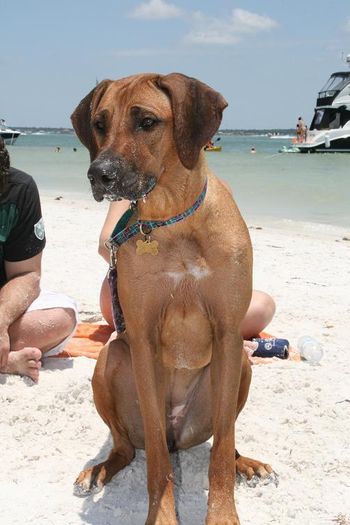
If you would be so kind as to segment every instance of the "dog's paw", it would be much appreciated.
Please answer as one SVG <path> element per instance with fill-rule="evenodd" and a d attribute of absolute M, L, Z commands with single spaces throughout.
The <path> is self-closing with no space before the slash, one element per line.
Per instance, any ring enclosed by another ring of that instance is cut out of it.
<path fill-rule="evenodd" d="M 278 480 L 278 476 L 273 470 L 271 466 L 265 463 L 243 456 L 239 456 L 236 460 L 236 478 L 238 483 L 243 482 L 249 487 L 255 487 L 258 485 L 264 485 L 273 484 L 277 487 L 279 482 Z"/>
<path fill-rule="evenodd" d="M 273 472 L 264 477 L 259 476 L 254 474 L 249 480 L 246 475 L 238 473 L 236 476 L 236 481 L 238 485 L 242 483 L 250 488 L 254 488 L 258 486 L 262 486 L 272 484 L 274 484 L 277 488 L 279 484 L 279 478 L 277 473 Z"/>
<path fill-rule="evenodd" d="M 262 480 L 262 484 L 265 485 L 270 484 L 274 484 L 276 488 L 278 487 L 279 483 L 279 477 L 277 473 L 273 471 L 271 474 Z"/>
<path fill-rule="evenodd" d="M 236 460 L 236 472 L 242 475 L 246 476 L 246 478 L 250 480 L 255 475 L 261 478 L 268 477 L 273 471 L 272 467 L 268 464 L 251 458 L 242 456 L 240 455 Z"/>
<path fill-rule="evenodd" d="M 78 497 L 85 497 L 90 495 L 95 494 L 101 491 L 103 487 L 102 483 L 97 481 L 97 479 L 92 479 L 91 471 L 83 471 L 78 477 L 74 484 L 73 489 L 73 494 Z"/>

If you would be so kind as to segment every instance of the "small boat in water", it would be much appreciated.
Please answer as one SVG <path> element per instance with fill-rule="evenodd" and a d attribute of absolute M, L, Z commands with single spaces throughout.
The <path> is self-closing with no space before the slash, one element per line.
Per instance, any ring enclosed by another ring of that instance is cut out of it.
<path fill-rule="evenodd" d="M 305 141 L 297 144 L 298 149 L 301 153 L 322 152 L 350 152 L 350 71 L 340 71 L 332 74 L 326 84 L 318 94 L 314 116 L 308 132 Z M 347 55 L 346 61 L 350 68 L 350 55 Z"/>
<path fill-rule="evenodd" d="M 0 135 L 3 139 L 6 145 L 13 145 L 17 139 L 21 134 L 21 132 L 17 130 L 14 130 L 8 127 L 4 119 L 0 119 Z"/>
<path fill-rule="evenodd" d="M 300 151 L 299 147 L 292 145 L 294 146 L 282 146 L 282 148 L 278 150 L 280 154 L 281 153 L 300 153 Z"/>
<path fill-rule="evenodd" d="M 221 146 L 207 146 L 209 147 L 205 147 L 204 150 L 208 152 L 219 152 L 223 149 L 222 148 Z"/>
<path fill-rule="evenodd" d="M 295 137 L 291 135 L 287 135 L 276 133 L 274 134 L 268 134 L 268 136 L 270 139 L 285 140 L 290 140 L 294 138 Z"/>

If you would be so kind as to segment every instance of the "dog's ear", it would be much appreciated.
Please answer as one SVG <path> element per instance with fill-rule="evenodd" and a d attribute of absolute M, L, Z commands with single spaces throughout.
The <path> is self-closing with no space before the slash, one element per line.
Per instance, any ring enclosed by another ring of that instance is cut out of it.
<path fill-rule="evenodd" d="M 222 95 L 198 80 L 178 73 L 173 73 L 165 76 L 159 76 L 157 80 L 157 85 L 169 95 L 172 107 L 174 123 L 174 138 L 180 159 L 183 165 L 188 169 L 193 169 L 197 162 L 200 151 L 216 132 L 221 122 L 223 111 L 228 104 Z"/>
<path fill-rule="evenodd" d="M 97 156 L 97 144 L 92 130 L 91 119 L 93 109 L 96 108 L 107 88 L 112 81 L 110 80 L 103 80 L 83 98 L 71 116 L 73 127 L 79 139 L 85 147 L 89 150 L 91 161 Z"/>

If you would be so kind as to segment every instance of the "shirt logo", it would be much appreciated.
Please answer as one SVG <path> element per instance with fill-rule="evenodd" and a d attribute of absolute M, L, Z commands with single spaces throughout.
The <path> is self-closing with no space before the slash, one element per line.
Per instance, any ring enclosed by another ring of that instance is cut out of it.
<path fill-rule="evenodd" d="M 41 219 L 34 225 L 34 232 L 37 239 L 42 240 L 45 238 L 45 231 L 43 218 L 39 218 Z"/>

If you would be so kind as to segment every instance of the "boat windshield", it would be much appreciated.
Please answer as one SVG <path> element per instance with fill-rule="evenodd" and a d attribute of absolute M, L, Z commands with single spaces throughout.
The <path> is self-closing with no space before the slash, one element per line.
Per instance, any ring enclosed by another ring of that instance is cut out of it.
<path fill-rule="evenodd" d="M 342 128 L 350 119 L 350 111 L 345 108 L 345 106 L 338 108 L 333 108 L 317 109 L 315 112 L 314 117 L 310 126 L 310 130 L 314 130 L 335 129 Z"/>
<path fill-rule="evenodd" d="M 340 73 L 335 73 L 331 75 L 324 87 L 323 87 L 319 93 L 320 97 L 322 95 L 323 97 L 332 96 L 338 91 L 342 90 L 349 81 L 350 83 L 350 72 L 338 72 Z"/>

